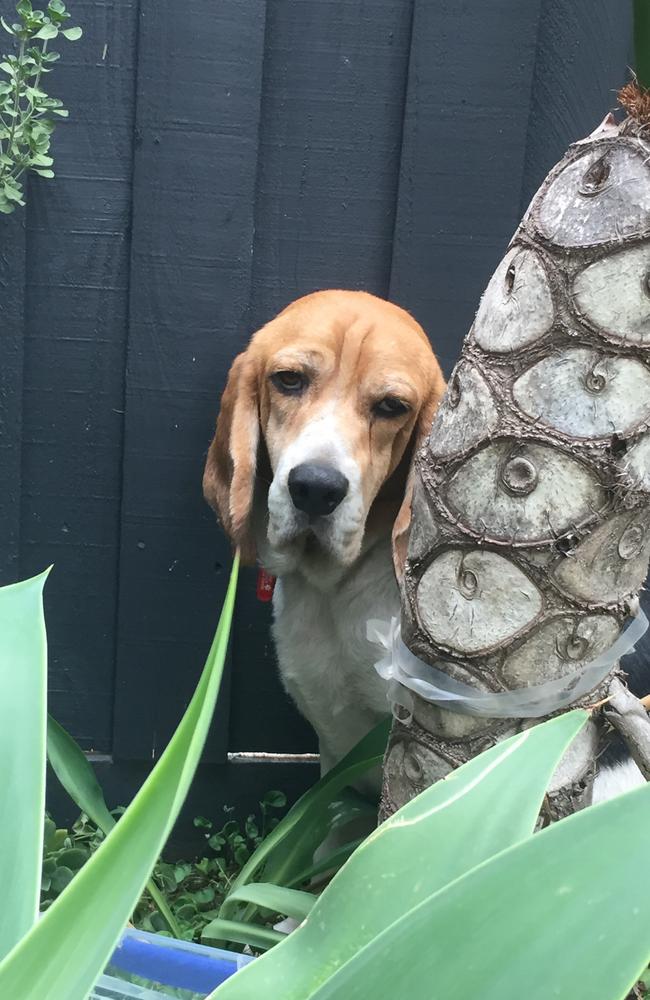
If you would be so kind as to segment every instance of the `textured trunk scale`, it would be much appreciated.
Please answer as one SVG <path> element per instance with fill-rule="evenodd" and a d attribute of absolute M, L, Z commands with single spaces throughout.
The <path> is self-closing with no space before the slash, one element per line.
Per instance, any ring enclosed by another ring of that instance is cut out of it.
<path fill-rule="evenodd" d="M 414 654 L 479 690 L 501 691 L 534 685 L 574 672 L 608 649 L 618 637 L 647 571 L 650 545 L 650 137 L 630 118 L 619 126 L 610 118 L 594 134 L 574 145 L 543 182 L 487 288 L 425 448 L 418 456 L 410 539 L 403 580 L 402 637 Z M 488 746 L 532 723 L 515 719 L 482 719 L 439 708 L 416 696 L 411 725 L 394 723 L 385 762 L 382 810 L 384 818 L 418 792 Z M 602 723 L 593 718 L 560 766 L 546 800 L 544 819 L 553 819 L 589 802 Z M 586 700 L 592 702 L 608 692 L 609 678 Z"/>

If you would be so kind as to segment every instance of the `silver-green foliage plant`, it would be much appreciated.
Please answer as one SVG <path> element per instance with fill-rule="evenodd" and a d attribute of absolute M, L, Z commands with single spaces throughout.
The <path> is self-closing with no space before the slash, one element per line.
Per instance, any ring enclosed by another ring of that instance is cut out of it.
<path fill-rule="evenodd" d="M 266 887 L 256 898 L 255 884 L 245 886 L 248 900 L 305 916 L 299 929 L 215 990 L 214 1000 L 251 1000 L 280 997 L 284 1000 L 461 1000 L 478 997 L 482 1000 L 546 1000 L 551 996 L 597 1000 L 624 1000 L 650 957 L 650 875 L 645 864 L 645 828 L 650 817 L 650 790 L 648 786 L 576 814 L 538 833 L 533 833 L 546 788 L 568 744 L 587 722 L 588 712 L 574 710 L 495 745 L 410 801 L 364 841 L 317 900 L 306 906 L 305 894 L 274 900 Z"/>
<path fill-rule="evenodd" d="M 43 76 L 51 71 L 60 54 L 48 49 L 49 44 L 61 36 L 71 42 L 81 38 L 82 28 L 68 25 L 70 17 L 62 0 L 50 0 L 46 10 L 32 8 L 31 0 L 20 0 L 16 8 L 18 20 L 11 24 L 1 17 L 2 26 L 14 40 L 14 52 L 3 57 L 0 66 L 3 75 L 0 79 L 0 213 L 9 214 L 19 205 L 24 205 L 24 176 L 27 170 L 47 178 L 54 177 L 52 158 L 49 154 L 51 137 L 58 118 L 69 116 L 59 99 L 48 96 L 43 87 Z"/>
<path fill-rule="evenodd" d="M 236 559 L 217 631 L 196 691 L 169 745 L 129 807 L 93 855 L 42 916 L 38 919 L 43 841 L 46 735 L 46 644 L 42 599 L 45 575 L 0 590 L 0 758 L 3 770 L 0 788 L 0 897 L 0 997 L 15 1000 L 84 1000 L 104 968 L 148 879 L 186 796 L 208 732 L 221 681 L 233 611 L 238 564 Z M 65 755 L 60 762 L 69 770 L 65 781 L 82 785 L 87 777 Z M 94 812 L 102 809 L 102 798 L 88 782 L 85 793 Z"/>

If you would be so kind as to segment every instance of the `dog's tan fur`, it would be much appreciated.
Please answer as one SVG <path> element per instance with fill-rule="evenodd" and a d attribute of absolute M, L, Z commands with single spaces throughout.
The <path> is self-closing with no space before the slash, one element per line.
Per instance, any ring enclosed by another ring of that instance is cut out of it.
<path fill-rule="evenodd" d="M 445 387 L 442 373 L 424 331 L 407 311 L 363 292 L 324 291 L 297 300 L 260 330 L 232 365 L 205 468 L 204 493 L 246 562 L 257 560 L 279 577 L 274 600 L 274 633 L 282 681 L 319 734 L 323 770 L 331 766 L 388 709 L 383 683 L 372 668 L 378 654 L 365 637 L 365 623 L 369 617 L 384 618 L 399 614 L 399 594 L 391 559 L 392 551 L 398 573 L 403 562 L 410 511 L 410 469 L 415 448 L 425 439 Z M 293 506 L 288 486 L 288 474 L 297 464 L 317 461 L 338 468 L 350 483 L 345 499 L 328 516 L 310 517 Z M 285 394 L 274 382 L 278 372 L 298 373 L 307 386 L 297 394 Z M 386 418 L 376 406 L 387 397 L 406 405 L 406 411 Z"/>
<path fill-rule="evenodd" d="M 204 493 L 234 543 L 240 546 L 245 563 L 256 560 L 251 519 L 258 451 L 264 443 L 273 473 L 284 449 L 318 413 L 329 407 L 336 409 L 349 451 L 361 470 L 363 501 L 367 513 L 411 445 L 417 446 L 427 433 L 445 387 L 443 376 L 423 329 L 404 309 L 364 292 L 328 291 L 313 293 L 292 303 L 253 337 L 247 349 L 235 359 L 230 372 L 205 470 Z M 308 392 L 297 398 L 287 397 L 274 390 L 269 375 L 285 369 L 305 371 L 312 380 Z M 411 409 L 402 417 L 388 421 L 372 419 L 371 404 L 389 393 L 400 397 Z M 403 482 L 392 493 L 400 493 L 396 530 L 399 535 L 408 523 L 409 509 Z"/>

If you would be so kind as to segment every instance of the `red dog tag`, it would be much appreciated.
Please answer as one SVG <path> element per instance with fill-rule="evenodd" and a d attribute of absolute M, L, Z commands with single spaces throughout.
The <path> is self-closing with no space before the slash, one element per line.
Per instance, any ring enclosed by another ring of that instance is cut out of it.
<path fill-rule="evenodd" d="M 272 599 L 276 580 L 276 577 L 269 574 L 261 567 L 258 572 L 256 593 L 259 601 L 268 602 Z"/>

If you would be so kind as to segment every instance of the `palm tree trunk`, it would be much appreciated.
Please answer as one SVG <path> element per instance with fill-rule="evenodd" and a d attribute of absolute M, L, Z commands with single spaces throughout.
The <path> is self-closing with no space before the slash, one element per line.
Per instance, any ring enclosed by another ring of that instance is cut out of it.
<path fill-rule="evenodd" d="M 612 647 L 623 629 L 647 572 L 650 553 L 650 130 L 632 115 L 618 126 L 611 116 L 588 138 L 573 145 L 542 184 L 486 290 L 426 446 L 418 457 L 409 544 L 403 576 L 402 637 L 412 654 L 478 692 L 509 692 L 563 678 L 575 680 L 589 663 Z M 506 711 L 499 718 L 453 711 L 410 692 L 411 720 L 394 724 L 385 761 L 382 812 L 384 818 L 421 790 L 493 743 L 540 719 Z M 605 720 L 596 714 L 557 772 L 544 809 L 544 820 L 556 819 L 588 803 Z M 579 702 L 591 704 L 608 695 L 616 664 Z M 637 114 L 642 97 L 650 108 L 649 93 L 630 85 L 623 97 Z M 540 693 L 546 717 L 565 704 Z M 618 710 L 610 705 L 607 718 L 616 724 Z"/>

